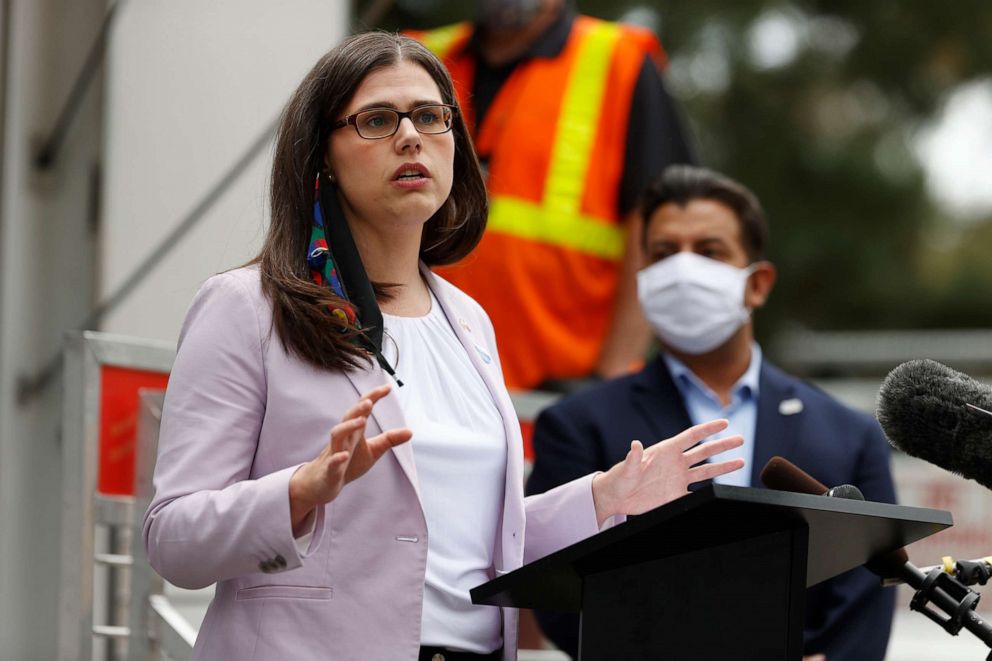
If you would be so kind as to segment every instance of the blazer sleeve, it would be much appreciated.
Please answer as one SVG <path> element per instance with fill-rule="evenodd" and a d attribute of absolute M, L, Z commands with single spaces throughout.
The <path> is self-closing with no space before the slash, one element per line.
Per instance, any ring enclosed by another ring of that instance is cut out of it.
<path fill-rule="evenodd" d="M 806 610 L 819 614 L 815 622 L 807 621 L 805 647 L 806 653 L 824 653 L 829 661 L 880 661 L 884 659 L 892 624 L 897 588 L 881 586 L 879 578 L 864 568 L 856 568 L 811 589 L 810 596 L 820 604 L 818 608 Z M 877 424 L 872 420 L 867 423 L 863 433 L 856 477 L 853 481 L 870 501 L 895 503 L 896 496 L 889 463 L 889 446 Z"/>
<path fill-rule="evenodd" d="M 197 294 L 186 317 L 165 398 L 154 479 L 154 496 L 144 518 L 143 535 L 150 563 L 166 580 L 181 587 L 195 589 L 222 580 L 260 571 L 272 573 L 300 567 L 306 553 L 299 553 L 292 535 L 287 485 L 298 464 L 252 480 L 251 471 L 265 410 L 266 390 L 262 328 L 256 305 L 260 302 L 234 274 L 223 274 L 209 279 Z M 319 508 L 309 553 L 317 547 L 323 527 L 323 508 Z"/>
<path fill-rule="evenodd" d="M 590 536 L 599 530 L 592 492 L 592 481 L 596 474 L 589 474 L 560 486 L 545 493 L 526 497 L 524 502 L 526 520 L 524 558 L 524 563 L 528 563 Z M 612 524 L 608 521 L 604 528 Z"/>

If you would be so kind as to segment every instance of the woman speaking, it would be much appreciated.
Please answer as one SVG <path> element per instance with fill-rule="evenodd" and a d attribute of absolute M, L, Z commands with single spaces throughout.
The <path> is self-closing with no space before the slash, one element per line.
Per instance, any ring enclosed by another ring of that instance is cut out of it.
<path fill-rule="evenodd" d="M 646 450 L 635 440 L 624 462 L 539 496 L 523 498 L 523 459 L 519 425 L 502 381 L 493 328 L 479 305 L 429 270 L 464 258 L 478 242 L 485 226 L 486 200 L 482 177 L 446 71 L 432 54 L 416 41 L 378 31 L 349 38 L 322 58 L 299 86 L 284 112 L 276 146 L 271 185 L 271 223 L 260 255 L 248 265 L 210 278 L 196 295 L 184 323 L 163 409 L 153 500 L 145 516 L 144 536 L 150 562 L 165 579 L 184 588 L 218 585 L 197 639 L 193 659 L 375 659 L 513 659 L 516 655 L 516 611 L 472 604 L 469 589 L 591 534 L 620 516 L 640 513 L 685 494 L 688 484 L 741 468 L 742 461 L 699 463 L 741 442 L 739 436 L 698 443 L 727 426 L 723 420 L 699 425 Z"/>

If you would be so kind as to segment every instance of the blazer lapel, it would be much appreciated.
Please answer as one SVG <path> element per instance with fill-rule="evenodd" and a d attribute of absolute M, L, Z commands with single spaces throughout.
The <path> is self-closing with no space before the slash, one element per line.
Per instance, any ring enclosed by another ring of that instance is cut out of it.
<path fill-rule="evenodd" d="M 371 417 L 380 431 L 407 426 L 396 394 L 392 392 L 374 405 Z M 388 377 L 374 358 L 368 369 L 349 370 L 345 373 L 359 397 L 376 387 L 388 382 L 395 390 L 397 386 Z M 419 501 L 420 497 L 419 485 L 413 453 L 412 442 L 407 442 L 390 449 L 414 488 Z"/>
<path fill-rule="evenodd" d="M 520 437 L 519 423 L 514 412 L 513 406 L 505 387 L 493 377 L 493 370 L 490 362 L 486 362 L 485 357 L 490 361 L 494 358 L 488 353 L 493 349 L 481 345 L 482 338 L 471 331 L 471 327 L 448 298 L 432 272 L 422 263 L 421 269 L 429 286 L 438 302 L 457 338 L 464 348 L 468 357 L 485 384 L 498 408 L 503 421 L 508 444 Z M 522 457 L 516 457 L 514 452 L 508 452 L 508 476 L 520 469 L 522 485 Z"/>
<path fill-rule="evenodd" d="M 522 497 L 512 495 L 522 493 L 523 479 L 523 447 L 520 425 L 508 393 L 501 380 L 493 375 L 498 372 L 492 366 L 493 357 L 488 353 L 495 348 L 484 346 L 482 336 L 471 330 L 471 326 L 453 302 L 447 297 L 441 284 L 426 265 L 421 264 L 421 270 L 428 285 L 434 294 L 452 329 L 490 393 L 502 418 L 507 446 L 504 492 L 504 505 L 499 523 L 502 541 L 496 544 L 494 561 L 497 568 L 504 566 L 510 552 L 503 547 L 516 533 L 518 528 L 524 525 L 525 516 Z M 506 535 L 508 529 L 514 535 Z"/>
<path fill-rule="evenodd" d="M 759 377 L 759 392 L 758 413 L 755 432 L 755 444 L 751 472 L 751 486 L 761 486 L 760 473 L 770 458 L 777 455 L 785 457 L 791 455 L 797 436 L 804 403 L 796 397 L 794 384 L 774 367 L 763 361 Z"/>

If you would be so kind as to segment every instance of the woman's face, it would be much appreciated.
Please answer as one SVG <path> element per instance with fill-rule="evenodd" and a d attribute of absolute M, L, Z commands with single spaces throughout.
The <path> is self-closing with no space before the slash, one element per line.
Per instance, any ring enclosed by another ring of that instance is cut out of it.
<path fill-rule="evenodd" d="M 332 131 L 329 138 L 326 157 L 329 171 L 337 181 L 342 207 L 353 229 L 377 232 L 416 232 L 417 238 L 424 224 L 444 203 L 451 191 L 454 150 L 454 137 L 451 131 L 440 134 L 421 134 L 415 128 L 410 118 L 402 118 L 395 135 L 379 139 L 364 139 L 351 124 Z M 427 71 L 414 62 L 402 61 L 395 65 L 374 71 L 365 78 L 336 121 L 368 108 L 391 108 L 404 112 L 425 104 L 443 102 L 439 89 Z"/>

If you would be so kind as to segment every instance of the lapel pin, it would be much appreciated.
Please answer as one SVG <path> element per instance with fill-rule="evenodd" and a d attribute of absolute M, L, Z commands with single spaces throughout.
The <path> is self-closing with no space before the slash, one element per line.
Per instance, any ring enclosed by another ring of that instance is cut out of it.
<path fill-rule="evenodd" d="M 461 325 L 465 331 L 470 333 L 472 332 L 470 327 L 466 321 L 462 318 L 459 318 L 458 321 L 459 325 Z"/>
<path fill-rule="evenodd" d="M 477 345 L 474 345 L 476 350 L 481 358 L 485 364 L 489 364 L 492 362 L 492 358 L 484 349 Z"/>
<path fill-rule="evenodd" d="M 778 410 L 781 415 L 788 416 L 797 414 L 803 411 L 804 407 L 803 402 L 797 398 L 791 398 L 780 401 Z"/>

